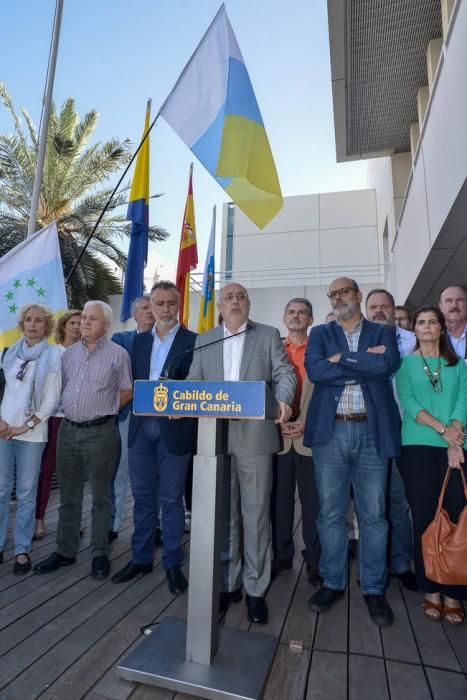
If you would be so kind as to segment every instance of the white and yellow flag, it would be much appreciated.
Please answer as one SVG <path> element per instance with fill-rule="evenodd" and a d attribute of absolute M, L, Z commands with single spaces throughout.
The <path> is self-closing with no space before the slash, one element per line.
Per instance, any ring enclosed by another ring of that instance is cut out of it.
<path fill-rule="evenodd" d="M 22 335 L 17 328 L 18 312 L 23 305 L 34 302 L 48 306 L 56 318 L 67 310 L 67 300 L 56 224 L 53 223 L 29 237 L 0 258 L 0 348 L 10 346 Z"/>

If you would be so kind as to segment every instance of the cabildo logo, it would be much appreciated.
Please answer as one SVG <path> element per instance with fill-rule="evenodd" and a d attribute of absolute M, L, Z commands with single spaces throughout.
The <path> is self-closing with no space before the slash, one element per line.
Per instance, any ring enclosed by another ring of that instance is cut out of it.
<path fill-rule="evenodd" d="M 155 411 L 162 412 L 166 410 L 168 403 L 168 388 L 162 384 L 160 384 L 154 388 L 153 404 Z"/>

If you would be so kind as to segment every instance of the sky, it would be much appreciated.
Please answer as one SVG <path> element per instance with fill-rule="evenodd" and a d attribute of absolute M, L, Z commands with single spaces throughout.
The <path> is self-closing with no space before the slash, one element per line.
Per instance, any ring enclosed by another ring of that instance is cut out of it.
<path fill-rule="evenodd" d="M 152 97 L 154 116 L 167 96 L 220 6 L 219 0 L 65 0 L 53 99 L 59 107 L 68 96 L 74 97 L 79 115 L 96 108 L 100 117 L 93 141 L 104 141 L 111 137 L 129 138 L 136 148 L 142 132 L 147 98 Z M 332 104 L 326 0 L 295 0 L 287 4 L 280 0 L 230 0 L 224 4 L 246 64 L 267 131 L 284 196 L 364 188 L 366 184 L 366 165 L 362 162 L 336 164 Z M 160 225 L 171 234 L 168 240 L 151 247 L 148 269 L 162 263 L 167 270 L 176 265 L 190 164 L 194 158 L 194 191 L 199 267 L 203 269 L 210 230 L 213 204 L 217 205 L 217 247 L 219 251 L 222 205 L 229 199 L 168 125 L 160 117 L 151 136 L 151 194 L 164 193 L 150 204 L 150 223 Z M 0 4 L 0 80 L 6 84 L 16 108 L 25 107 L 38 125 L 40 114 L 56 0 L 3 0 Z M 11 132 L 14 126 L 4 107 L 0 104 L 0 132 Z"/>

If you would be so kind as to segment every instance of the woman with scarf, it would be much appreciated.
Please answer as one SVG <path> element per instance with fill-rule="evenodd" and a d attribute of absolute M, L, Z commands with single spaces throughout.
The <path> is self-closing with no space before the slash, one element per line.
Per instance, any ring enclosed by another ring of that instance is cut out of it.
<path fill-rule="evenodd" d="M 13 574 L 25 574 L 31 570 L 30 552 L 35 520 L 36 494 L 42 454 L 47 441 L 47 424 L 49 416 L 55 411 L 59 401 L 61 386 L 61 353 L 59 349 L 49 344 L 47 339 L 52 331 L 54 322 L 51 312 L 42 304 L 28 304 L 20 310 L 18 326 L 24 336 L 5 351 L 1 360 L 5 378 L 4 394 L 0 406 L 0 563 L 3 563 L 3 550 L 6 538 L 8 513 L 16 466 L 16 514 L 14 531 L 15 547 L 15 561 Z"/>

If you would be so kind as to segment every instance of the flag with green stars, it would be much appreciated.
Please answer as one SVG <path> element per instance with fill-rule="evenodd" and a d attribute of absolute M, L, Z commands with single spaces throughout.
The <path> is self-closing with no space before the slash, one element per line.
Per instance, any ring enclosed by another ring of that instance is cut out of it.
<path fill-rule="evenodd" d="M 19 338 L 21 334 L 17 327 L 18 313 L 23 305 L 36 302 L 48 306 L 56 319 L 67 310 L 67 303 L 64 279 L 56 225 L 53 223 L 29 237 L 0 258 L 0 348 L 9 346 Z"/>

